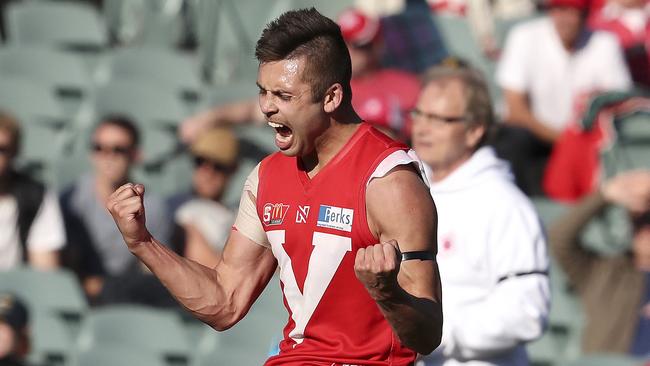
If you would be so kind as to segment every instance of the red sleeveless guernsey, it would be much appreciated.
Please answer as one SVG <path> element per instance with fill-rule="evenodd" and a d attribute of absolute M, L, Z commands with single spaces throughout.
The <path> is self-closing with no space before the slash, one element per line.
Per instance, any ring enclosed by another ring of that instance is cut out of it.
<path fill-rule="evenodd" d="M 365 205 L 366 184 L 377 166 L 391 153 L 409 149 L 404 145 L 394 141 L 364 122 L 339 153 L 312 179 L 300 168 L 297 157 L 287 157 L 278 152 L 264 159 L 260 165 L 257 201 L 257 211 L 280 268 L 280 276 L 285 305 L 290 315 L 280 346 L 280 353 L 266 361 L 266 366 L 285 365 L 411 365 L 414 361 L 416 353 L 402 345 L 375 303 L 354 273 L 354 263 L 357 249 L 378 243 L 368 226 Z"/>

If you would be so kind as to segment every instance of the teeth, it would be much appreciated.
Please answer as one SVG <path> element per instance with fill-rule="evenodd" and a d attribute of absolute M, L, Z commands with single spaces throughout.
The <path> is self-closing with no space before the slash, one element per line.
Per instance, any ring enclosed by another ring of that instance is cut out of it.
<path fill-rule="evenodd" d="M 277 123 L 271 122 L 269 120 L 268 125 L 271 126 L 273 128 L 280 128 L 284 126 L 282 125 Z"/>

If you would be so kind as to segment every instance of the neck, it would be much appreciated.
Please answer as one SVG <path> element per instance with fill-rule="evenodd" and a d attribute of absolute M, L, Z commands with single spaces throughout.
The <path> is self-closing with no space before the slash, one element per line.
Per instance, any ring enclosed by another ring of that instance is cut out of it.
<path fill-rule="evenodd" d="M 0 195 L 3 195 L 8 193 L 10 189 L 12 179 L 11 176 L 12 175 L 10 170 L 8 168 L 5 172 L 1 173 L 0 174 Z"/>
<path fill-rule="evenodd" d="M 354 111 L 351 106 L 346 107 L 342 107 L 341 110 L 332 116 L 329 127 L 316 139 L 314 151 L 306 156 L 301 157 L 301 162 L 305 170 L 310 178 L 316 175 L 345 145 L 356 131 L 359 125 L 362 120 Z"/>

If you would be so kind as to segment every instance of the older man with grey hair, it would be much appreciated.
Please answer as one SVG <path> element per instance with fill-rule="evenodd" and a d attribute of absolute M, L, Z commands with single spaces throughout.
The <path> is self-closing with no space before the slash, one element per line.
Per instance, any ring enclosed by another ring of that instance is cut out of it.
<path fill-rule="evenodd" d="M 548 259 L 543 231 L 531 202 L 514 186 L 509 166 L 497 158 L 492 147 L 486 145 L 494 120 L 489 94 L 482 76 L 471 69 L 459 68 L 434 68 L 426 75 L 423 90 L 412 114 L 414 123 L 412 136 L 414 148 L 427 167 L 431 193 L 439 213 L 438 234 L 439 252 L 438 257 L 445 300 L 444 309 L 443 344 L 438 351 L 419 362 L 428 365 L 528 365 L 524 343 L 542 336 L 549 309 Z"/>

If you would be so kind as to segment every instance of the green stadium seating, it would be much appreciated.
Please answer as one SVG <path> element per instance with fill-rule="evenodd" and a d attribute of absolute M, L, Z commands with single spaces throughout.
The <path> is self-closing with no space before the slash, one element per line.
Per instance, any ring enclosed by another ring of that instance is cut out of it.
<path fill-rule="evenodd" d="M 568 366 L 641 366 L 647 363 L 647 359 L 645 362 L 642 360 L 623 355 L 615 355 L 603 354 L 601 355 L 586 355 L 566 364 Z"/>
<path fill-rule="evenodd" d="M 494 77 L 496 66 L 494 62 L 483 56 L 481 49 L 478 45 L 473 35 L 468 23 L 464 18 L 453 16 L 438 16 L 434 15 L 433 18 L 435 23 L 440 31 L 446 47 L 450 55 L 458 57 L 463 60 L 470 63 L 473 67 L 481 71 L 488 84 L 493 102 L 501 99 L 500 92 L 497 86 Z"/>
<path fill-rule="evenodd" d="M 48 47 L 26 46 L 19 45 L 0 48 L 0 77 L 24 78 L 35 81 L 48 87 L 49 91 L 54 95 L 61 104 L 66 115 L 72 117 L 78 110 L 83 100 L 87 98 L 93 87 L 93 82 L 91 74 L 82 58 L 75 54 Z"/>
<path fill-rule="evenodd" d="M 23 267 L 0 273 L 0 291 L 9 291 L 14 293 L 25 301 L 31 313 L 37 314 L 36 320 L 46 322 L 36 324 L 38 330 L 50 327 L 50 325 L 40 326 L 44 324 L 51 324 L 54 337 L 61 332 L 57 328 L 59 323 L 63 324 L 71 338 L 76 335 L 88 306 L 86 299 L 74 274 L 66 270 L 46 271 L 39 271 Z M 52 337 L 45 338 L 46 344 L 52 341 Z"/>
<path fill-rule="evenodd" d="M 98 120 L 104 116 L 117 114 L 124 115 L 133 119 L 140 129 L 143 135 L 142 148 L 145 162 L 151 161 L 171 153 L 180 147 L 176 135 L 176 129 L 178 124 L 191 113 L 183 103 L 181 99 L 173 89 L 139 81 L 116 80 L 97 88 L 95 95 L 95 119 Z"/>
<path fill-rule="evenodd" d="M 169 364 L 178 365 L 187 365 L 190 360 L 190 346 L 185 331 L 178 315 L 174 312 L 141 306 L 117 305 L 94 309 L 87 314 L 79 336 L 78 346 L 80 350 L 85 352 L 94 348 L 109 346 L 131 346 L 156 355 Z"/>
<path fill-rule="evenodd" d="M 76 277 L 70 271 L 64 270 L 40 271 L 25 267 L 22 267 L 0 273 L 0 290 L 12 291 L 26 301 L 30 309 L 34 311 L 47 311 L 65 318 L 81 317 L 87 308 L 87 303 Z"/>
<path fill-rule="evenodd" d="M 220 333 L 206 326 L 202 337 L 199 341 L 196 351 L 197 356 L 194 366 L 223 365 L 261 365 L 274 350 L 282 337 L 282 330 L 288 318 L 287 312 L 283 307 L 283 300 L 278 277 L 274 275 L 264 291 L 253 305 L 250 311 L 241 321 L 231 328 Z"/>
<path fill-rule="evenodd" d="M 102 6 L 102 12 L 106 21 L 109 32 L 113 40 L 120 44 L 125 44 L 131 46 L 144 45 L 171 49 L 179 43 L 183 32 L 181 14 L 182 5 L 181 1 L 172 1 L 168 2 L 154 1 L 110 0 L 104 0 Z M 201 0 L 191 0 L 192 5 Z"/>
<path fill-rule="evenodd" d="M 98 347 L 76 354 L 73 359 L 68 365 L 71 366 L 166 366 L 165 362 L 161 360 L 158 355 L 146 352 L 134 347 L 106 346 L 98 346 Z"/>
<path fill-rule="evenodd" d="M 293 9 L 302 8 L 315 7 L 319 12 L 328 17 L 332 19 L 336 19 L 346 8 L 355 6 L 355 1 L 351 0 L 332 0 L 328 1 L 316 0 L 294 0 L 293 5 Z"/>
<path fill-rule="evenodd" d="M 68 363 L 73 346 L 73 336 L 62 319 L 46 311 L 39 310 L 30 313 L 30 331 L 32 346 L 28 358 L 33 364 L 54 366 L 65 365 Z"/>
<path fill-rule="evenodd" d="M 42 175 L 46 164 L 61 153 L 69 138 L 68 131 L 69 120 L 59 102 L 52 93 L 48 90 L 48 86 L 34 81 L 9 77 L 2 77 L 0 84 L 0 109 L 14 116 L 20 122 L 23 134 L 21 150 L 19 156 L 19 164 L 28 165 L 32 164 L 33 172 L 38 176 Z"/>
<path fill-rule="evenodd" d="M 37 1 L 25 1 L 23 2 L 10 2 L 5 9 L 5 23 L 7 27 L 8 42 L 17 44 L 52 45 L 69 48 L 100 49 L 108 45 L 108 39 L 104 24 L 97 11 L 89 4 L 81 2 Z"/>
<path fill-rule="evenodd" d="M 543 337 L 538 340 L 528 343 L 526 347 L 529 355 L 531 366 L 556 366 L 559 350 L 557 345 L 551 334 L 547 332 Z"/>
<path fill-rule="evenodd" d="M 139 47 L 137 48 L 121 48 L 113 52 L 108 59 L 108 77 L 113 80 L 140 80 L 155 84 L 159 83 L 177 90 L 180 96 L 191 101 L 196 101 L 201 97 L 202 85 L 199 75 L 198 63 L 188 54 L 183 54 L 167 49 L 148 47 Z"/>

